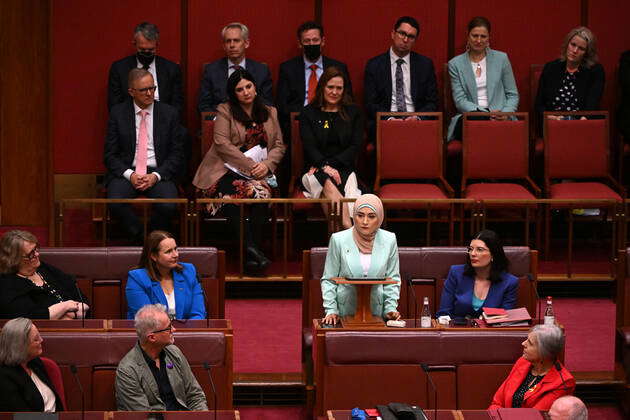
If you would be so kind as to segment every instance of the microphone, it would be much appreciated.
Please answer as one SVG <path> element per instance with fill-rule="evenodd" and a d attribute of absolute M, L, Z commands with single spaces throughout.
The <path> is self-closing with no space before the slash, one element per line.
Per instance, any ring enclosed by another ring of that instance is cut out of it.
<path fill-rule="evenodd" d="M 538 320 L 538 323 L 542 325 L 543 321 L 541 317 L 541 301 L 540 296 L 538 292 L 537 287 L 534 286 L 533 289 L 535 294 L 537 306 L 537 312 L 536 316 Z M 529 272 L 527 275 L 529 282 L 533 282 L 532 276 Z"/>
<path fill-rule="evenodd" d="M 434 419 L 436 420 L 438 419 L 437 415 L 438 405 L 437 393 L 437 389 L 434 383 L 430 374 L 428 364 L 424 363 L 421 363 L 420 365 L 422 369 L 425 373 L 431 386 L 432 386 L 434 394 Z"/>
<path fill-rule="evenodd" d="M 417 318 L 418 304 L 413 283 L 413 280 L 410 278 L 408 281 L 408 285 L 412 295 L 414 304 L 414 328 L 418 327 L 417 326 Z"/>
<path fill-rule="evenodd" d="M 207 372 L 213 392 L 214 408 L 214 420 L 218 419 L 217 418 L 217 395 L 215 385 L 211 374 L 211 370 L 210 366 L 208 362 L 203 362 L 203 366 L 204 368 Z"/>
<path fill-rule="evenodd" d="M 569 388 L 567 387 L 561 371 L 562 369 L 560 362 L 556 360 L 554 363 L 554 366 L 555 368 L 558 372 L 560 376 L 564 390 L 568 392 L 569 390 Z"/>
<path fill-rule="evenodd" d="M 205 312 L 206 316 L 205 317 L 207 321 L 207 326 L 209 326 L 209 302 L 200 277 L 197 271 L 195 269 L 195 275 L 200 287 L 203 296 L 205 308 Z"/>
<path fill-rule="evenodd" d="M 85 315 L 86 317 L 85 309 L 85 305 L 83 296 L 78 286 L 78 283 L 75 278 L 75 280 L 74 285 L 78 296 L 80 300 L 82 312 L 82 328 L 85 328 Z"/>
<path fill-rule="evenodd" d="M 69 366 L 72 374 L 76 382 L 81 394 L 81 419 L 84 420 L 85 410 L 85 393 L 78 375 L 78 371 L 76 365 L 73 364 Z"/>

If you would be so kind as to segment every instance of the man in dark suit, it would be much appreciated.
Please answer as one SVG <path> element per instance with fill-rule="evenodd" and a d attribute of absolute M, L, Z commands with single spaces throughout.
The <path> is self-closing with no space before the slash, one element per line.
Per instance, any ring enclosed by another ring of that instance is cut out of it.
<path fill-rule="evenodd" d="M 317 82 L 326 68 L 333 66 L 337 67 L 347 75 L 347 79 L 350 80 L 346 64 L 322 55 L 323 48 L 325 44 L 324 28 L 318 22 L 308 21 L 299 26 L 297 31 L 298 47 L 302 50 L 303 54 L 284 62 L 280 66 L 276 102 L 284 132 L 288 134 L 290 112 L 300 112 L 314 96 Z M 346 89 L 352 94 L 352 87 L 350 81 Z"/>
<path fill-rule="evenodd" d="M 175 108 L 165 103 L 154 101 L 155 84 L 152 76 L 147 70 L 135 68 L 130 71 L 128 78 L 128 94 L 134 99 L 114 106 L 110 113 L 104 150 L 104 163 L 107 169 L 105 181 L 108 198 L 134 198 L 141 194 L 151 198 L 177 198 L 178 194 L 175 180 L 181 173 L 181 169 L 184 165 L 183 142 L 183 132 L 179 123 L 178 113 Z M 110 208 L 115 216 L 119 219 L 134 242 L 142 243 L 142 224 L 128 204 L 112 204 Z M 170 230 L 170 222 L 177 209 L 175 204 L 156 204 L 152 207 L 150 229 Z"/>
<path fill-rule="evenodd" d="M 250 44 L 248 28 L 244 24 L 235 22 L 224 27 L 221 33 L 223 41 L 223 47 L 227 56 L 205 66 L 199 94 L 198 107 L 198 112 L 216 111 L 216 107 L 221 103 L 227 100 L 226 86 L 228 77 L 238 68 L 246 69 L 255 78 L 258 94 L 262 95 L 264 102 L 269 105 L 273 104 L 271 75 L 267 65 L 246 58 L 245 53 Z"/>
<path fill-rule="evenodd" d="M 156 89 L 154 96 L 156 101 L 160 101 L 175 107 L 181 116 L 184 101 L 183 97 L 182 78 L 181 70 L 178 64 L 156 55 L 159 37 L 159 31 L 156 25 L 144 21 L 134 29 L 134 39 L 133 43 L 137 51 L 136 54 L 114 62 L 110 68 L 108 86 L 108 108 L 111 112 L 112 106 L 129 100 L 127 80 L 129 71 L 134 68 L 143 68 L 151 73 L 155 81 Z"/>
<path fill-rule="evenodd" d="M 411 51 L 413 46 L 419 35 L 419 24 L 413 17 L 405 16 L 397 20 L 391 33 L 392 43 L 390 50 L 369 60 L 365 67 L 364 88 L 364 99 L 368 120 L 368 128 L 371 140 L 375 141 L 375 122 L 376 112 L 432 112 L 437 111 L 438 104 L 435 72 L 432 59 Z"/>

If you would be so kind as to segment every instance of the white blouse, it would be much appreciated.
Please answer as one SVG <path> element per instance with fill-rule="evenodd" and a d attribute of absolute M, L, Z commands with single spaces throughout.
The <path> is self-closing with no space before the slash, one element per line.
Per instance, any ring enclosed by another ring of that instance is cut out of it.
<path fill-rule="evenodd" d="M 486 56 L 482 60 L 477 63 L 471 62 L 471 64 L 477 88 L 477 98 L 478 104 L 480 108 L 487 108 L 488 106 L 487 76 L 487 65 Z M 480 75 L 477 76 L 478 69 L 481 69 Z"/>
<path fill-rule="evenodd" d="M 363 276 L 367 276 L 370 267 L 371 261 L 371 254 L 365 254 L 360 252 L 360 260 L 363 271 Z"/>
<path fill-rule="evenodd" d="M 41 395 L 44 402 L 44 412 L 56 412 L 56 398 L 54 392 L 36 375 L 34 371 L 31 370 L 30 376 L 37 388 Z"/>

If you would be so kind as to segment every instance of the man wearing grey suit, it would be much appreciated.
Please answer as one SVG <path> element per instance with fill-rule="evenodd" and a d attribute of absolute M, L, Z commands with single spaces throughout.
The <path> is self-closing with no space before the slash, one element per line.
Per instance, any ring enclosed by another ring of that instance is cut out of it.
<path fill-rule="evenodd" d="M 135 327 L 139 340 L 120 362 L 117 369 L 115 385 L 117 408 L 123 411 L 167 411 L 208 410 L 204 392 L 195 378 L 187 361 L 181 350 L 174 345 L 173 327 L 166 311 L 166 307 L 160 304 L 143 306 L 135 315 Z"/>

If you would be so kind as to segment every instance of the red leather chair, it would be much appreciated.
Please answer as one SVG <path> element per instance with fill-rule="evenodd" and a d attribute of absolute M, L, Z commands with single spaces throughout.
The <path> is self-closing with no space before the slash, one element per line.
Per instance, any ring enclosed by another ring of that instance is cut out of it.
<path fill-rule="evenodd" d="M 40 358 L 44 365 L 44 367 L 57 393 L 61 400 L 62 405 L 64 410 L 67 410 L 66 400 L 62 374 L 60 369 L 56 362 L 51 359 L 44 357 L 40 357 Z"/>
<path fill-rule="evenodd" d="M 201 159 L 203 159 L 205 155 L 211 147 L 213 143 L 213 137 L 214 123 L 216 116 L 216 112 L 202 112 L 201 115 L 202 132 L 201 141 Z"/>
<path fill-rule="evenodd" d="M 615 202 L 621 202 L 626 192 L 611 175 L 609 156 L 609 124 L 608 111 L 588 111 L 586 112 L 545 112 L 544 117 L 545 183 L 546 196 L 551 199 L 572 200 L 570 204 L 563 203 L 553 204 L 546 207 L 546 252 L 549 248 L 550 232 L 550 208 L 597 207 L 604 211 L 614 212 Z M 571 116 L 575 118 L 592 117 L 592 119 L 558 120 L 546 118 L 550 115 Z M 569 241 L 569 252 L 571 252 L 572 223 L 570 223 Z M 584 202 L 584 200 L 602 200 L 601 204 Z M 615 252 L 616 241 L 614 237 L 612 241 L 612 252 Z"/>
<path fill-rule="evenodd" d="M 463 172 L 461 185 L 463 198 L 473 199 L 477 201 L 492 200 L 521 200 L 521 202 L 511 203 L 482 204 L 484 208 L 481 228 L 485 227 L 487 207 L 516 208 L 523 211 L 522 216 L 517 214 L 516 220 L 525 221 L 525 233 L 524 243 L 529 245 L 529 210 L 536 210 L 535 200 L 540 194 L 540 189 L 529 176 L 529 123 L 527 113 L 502 113 L 490 114 L 481 112 L 463 114 Z M 509 118 L 503 121 L 474 119 L 480 117 L 486 117 L 490 115 L 499 115 Z M 510 213 L 499 215 L 498 220 L 510 221 L 515 220 Z M 482 182 L 471 183 L 471 180 L 477 180 Z M 483 182 L 491 179 L 496 182 Z"/>
<path fill-rule="evenodd" d="M 453 189 L 443 177 L 443 160 L 442 113 L 384 113 L 378 112 L 377 117 L 377 170 L 374 191 L 382 199 L 427 199 L 434 200 L 453 198 Z M 426 218 L 413 218 L 414 221 L 432 222 L 430 210 L 449 210 L 448 221 L 450 225 L 449 233 L 450 245 L 453 239 L 453 215 L 452 206 L 443 204 L 399 202 L 400 203 L 386 203 L 386 210 L 428 210 Z M 417 117 L 423 119 L 390 119 L 390 117 Z M 428 233 L 426 242 L 430 241 Z"/>

